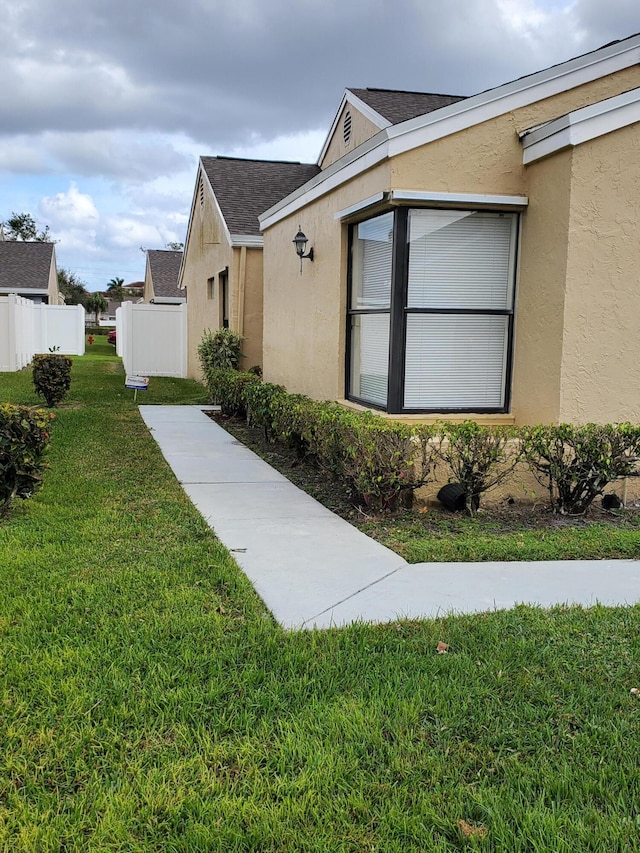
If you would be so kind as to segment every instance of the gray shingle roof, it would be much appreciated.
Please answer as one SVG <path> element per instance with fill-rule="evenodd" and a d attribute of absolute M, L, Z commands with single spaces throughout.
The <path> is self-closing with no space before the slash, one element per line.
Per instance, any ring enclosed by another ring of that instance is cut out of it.
<path fill-rule="evenodd" d="M 370 88 L 361 89 L 355 88 L 347 89 L 394 125 L 410 119 L 436 110 L 464 99 L 465 96 L 457 96 L 405 91 Z"/>
<path fill-rule="evenodd" d="M 166 250 L 148 250 L 149 268 L 155 297 L 175 297 L 184 298 L 184 291 L 178 289 L 178 276 L 183 255 L 182 251 Z"/>
<path fill-rule="evenodd" d="M 7 241 L 0 241 L 0 289 L 15 288 L 17 292 L 32 289 L 48 290 L 48 286 L 54 247 L 54 243 Z"/>
<path fill-rule="evenodd" d="M 258 216 L 320 172 L 318 165 L 293 162 L 251 160 L 223 157 L 201 157 L 201 162 L 210 182 L 230 233 L 241 235 L 260 235 Z"/>

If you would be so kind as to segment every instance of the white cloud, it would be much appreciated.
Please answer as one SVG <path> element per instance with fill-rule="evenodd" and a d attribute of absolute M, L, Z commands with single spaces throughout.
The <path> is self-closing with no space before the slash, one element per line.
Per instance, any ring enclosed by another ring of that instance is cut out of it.
<path fill-rule="evenodd" d="M 58 193 L 53 196 L 44 196 L 40 203 L 40 214 L 50 225 L 51 229 L 55 232 L 82 227 L 84 229 L 94 229 L 100 218 L 98 211 L 91 196 L 80 192 L 76 184 L 72 183 L 67 191 Z"/>

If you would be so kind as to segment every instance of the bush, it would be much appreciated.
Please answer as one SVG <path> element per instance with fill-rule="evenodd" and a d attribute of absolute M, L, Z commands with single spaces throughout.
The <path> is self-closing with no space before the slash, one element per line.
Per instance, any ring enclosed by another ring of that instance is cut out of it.
<path fill-rule="evenodd" d="M 62 401 L 66 395 L 71 385 L 71 372 L 72 360 L 67 356 L 56 353 L 49 353 L 34 356 L 32 363 L 33 367 L 33 380 L 36 393 L 44 398 L 49 409 Z"/>
<path fill-rule="evenodd" d="M 228 329 L 221 328 L 214 331 L 209 329 L 205 331 L 197 349 L 198 356 L 205 378 L 210 371 L 221 370 L 237 370 L 241 356 L 241 345 L 245 337 Z"/>
<path fill-rule="evenodd" d="M 586 513 L 596 496 L 602 494 L 607 485 L 615 479 L 635 474 L 638 468 L 638 457 L 640 453 L 640 427 L 626 423 L 617 425 L 602 425 L 588 424 L 581 426 L 569 425 L 523 427 L 520 432 L 525 459 L 539 482 L 548 489 L 551 505 L 556 513 L 580 515 Z"/>
<path fill-rule="evenodd" d="M 16 497 L 25 499 L 34 494 L 41 485 L 43 473 L 47 467 L 45 456 L 49 440 L 49 422 L 55 416 L 40 409 L 32 409 L 28 407 L 4 404 L 0 406 L 0 516 L 5 514 Z"/>
<path fill-rule="evenodd" d="M 507 427 L 483 427 L 472 420 L 459 423 L 442 422 L 438 424 L 439 439 L 436 452 L 438 457 L 447 464 L 453 474 L 452 479 L 461 484 L 465 493 L 465 507 L 468 513 L 472 515 L 476 513 L 479 507 L 481 494 L 502 482 L 514 469 L 520 458 L 520 447 L 516 439 L 518 430 Z"/>
<path fill-rule="evenodd" d="M 301 455 L 311 456 L 318 467 L 345 480 L 355 495 L 369 507 L 385 510 L 393 510 L 404 497 L 410 497 L 415 489 L 427 482 L 433 469 L 432 427 L 413 427 L 386 420 L 369 412 L 351 412 L 332 402 L 318 402 L 302 395 L 289 395 L 282 386 L 265 383 L 257 383 L 244 386 L 249 423 L 262 427 L 268 440 L 277 441 L 294 448 Z"/>
<path fill-rule="evenodd" d="M 222 413 L 228 416 L 239 417 L 245 417 L 247 413 L 246 404 L 246 386 L 260 383 L 259 377 L 252 373 L 233 370 L 211 369 L 205 374 L 205 381 L 212 403 L 220 405 Z"/>

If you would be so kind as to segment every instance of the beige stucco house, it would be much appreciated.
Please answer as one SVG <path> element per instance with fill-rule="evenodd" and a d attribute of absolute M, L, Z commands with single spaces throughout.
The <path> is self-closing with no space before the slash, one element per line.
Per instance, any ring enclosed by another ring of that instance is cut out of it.
<path fill-rule="evenodd" d="M 43 242 L 28 242 L 0 240 L 0 296 L 15 294 L 38 303 L 57 305 L 64 305 L 64 300 L 59 291 L 58 285 L 55 247 L 53 243 Z"/>
<path fill-rule="evenodd" d="M 179 275 L 183 257 L 182 251 L 168 250 L 147 250 L 147 254 L 143 294 L 143 302 L 151 304 L 180 304 L 186 301 L 186 292 L 178 287 Z"/>
<path fill-rule="evenodd" d="M 265 379 L 315 398 L 341 400 L 348 406 L 373 408 L 396 418 L 470 417 L 497 423 L 640 421 L 640 36 L 635 36 L 469 98 L 361 89 L 347 89 L 319 158 L 320 172 L 258 217 L 264 241 L 263 369 Z M 291 244 L 300 227 L 315 257 L 300 262 Z"/>
<path fill-rule="evenodd" d="M 258 221 L 258 215 L 279 200 L 298 188 L 319 171 L 319 166 L 299 163 L 251 160 L 223 157 L 201 157 L 199 165 L 179 280 L 179 288 L 187 293 L 188 339 L 188 375 L 196 378 L 201 375 L 197 354 L 197 347 L 205 330 L 227 327 L 244 335 L 242 367 L 246 369 L 262 363 L 263 307 L 263 240 Z"/>

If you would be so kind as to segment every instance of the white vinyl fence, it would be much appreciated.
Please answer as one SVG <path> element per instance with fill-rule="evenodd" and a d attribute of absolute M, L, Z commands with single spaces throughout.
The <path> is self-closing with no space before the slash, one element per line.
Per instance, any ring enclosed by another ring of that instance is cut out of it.
<path fill-rule="evenodd" d="M 20 370 L 28 365 L 35 354 L 45 353 L 54 348 L 62 354 L 73 355 L 83 355 L 85 351 L 84 320 L 85 313 L 83 306 L 54 306 L 39 304 L 16 295 L 0 296 L 0 372 L 12 372 Z"/>
<path fill-rule="evenodd" d="M 183 378 L 187 376 L 187 321 L 186 304 L 173 305 L 157 304 L 135 304 L 131 302 L 124 302 L 116 311 L 116 330 L 117 354 L 122 357 L 126 374 L 140 376 L 162 376 Z"/>

